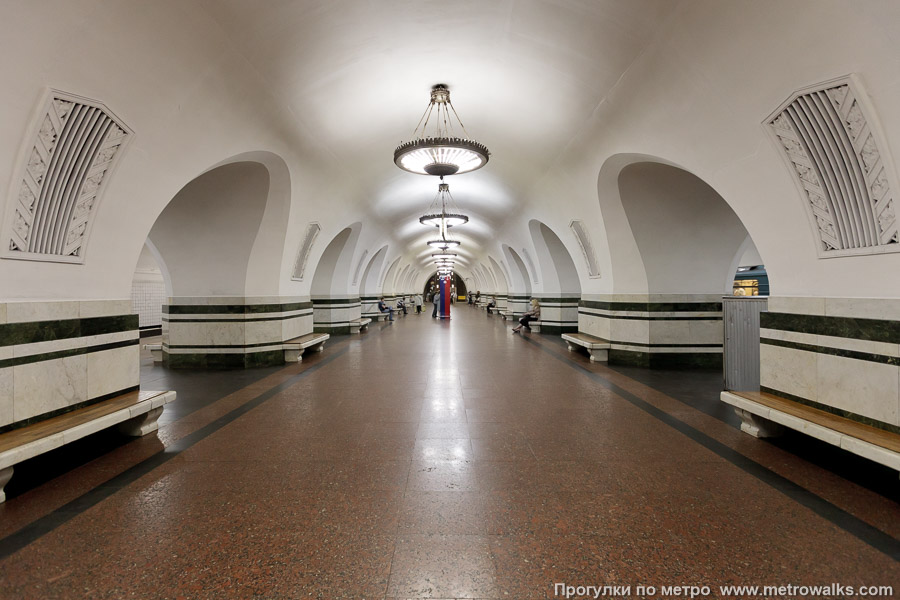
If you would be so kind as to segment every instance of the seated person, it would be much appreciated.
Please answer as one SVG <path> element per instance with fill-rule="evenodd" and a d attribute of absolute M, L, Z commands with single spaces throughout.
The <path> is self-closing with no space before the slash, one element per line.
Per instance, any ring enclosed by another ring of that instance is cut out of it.
<path fill-rule="evenodd" d="M 378 310 L 383 313 L 385 312 L 389 313 L 389 320 L 393 322 L 393 308 L 387 306 L 385 302 L 383 297 L 379 299 L 378 306 Z"/>
<path fill-rule="evenodd" d="M 486 309 L 488 314 L 492 314 L 492 309 L 496 307 L 496 301 L 494 297 L 491 297 L 488 302 Z"/>
<path fill-rule="evenodd" d="M 406 303 L 404 298 L 399 298 L 397 302 L 397 309 L 398 309 L 402 310 L 404 315 L 408 314 Z"/>

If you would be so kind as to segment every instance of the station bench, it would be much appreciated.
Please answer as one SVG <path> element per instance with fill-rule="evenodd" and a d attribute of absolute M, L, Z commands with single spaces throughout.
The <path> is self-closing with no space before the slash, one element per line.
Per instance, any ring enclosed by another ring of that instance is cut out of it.
<path fill-rule="evenodd" d="M 139 390 L 120 395 L 89 406 L 7 432 L 0 435 L 0 502 L 4 502 L 6 498 L 3 490 L 12 476 L 15 465 L 29 459 L 115 425 L 124 434 L 137 437 L 154 432 L 158 429 L 158 420 L 166 404 L 175 400 L 177 394 L 173 391 L 147 391 Z"/>
<path fill-rule="evenodd" d="M 285 362 L 301 362 L 303 354 L 305 350 L 311 348 L 315 351 L 320 352 L 324 350 L 324 344 L 331 336 L 326 333 L 318 333 L 314 332 L 283 342 L 283 347 Z"/>
<path fill-rule="evenodd" d="M 576 346 L 584 347 L 588 352 L 591 362 L 607 362 L 610 344 L 607 340 L 583 333 L 565 333 L 561 336 L 567 343 L 567 347 L 570 352 L 574 351 Z"/>
<path fill-rule="evenodd" d="M 372 319 L 366 317 L 362 317 L 362 318 L 350 321 L 350 327 L 351 333 L 358 333 L 362 331 L 367 329 L 368 325 L 371 323 Z"/>
<path fill-rule="evenodd" d="M 720 396 L 722 401 L 732 406 L 742 422 L 741 431 L 758 438 L 780 436 L 786 428 L 798 431 L 900 472 L 900 435 L 799 403 L 763 392 L 723 391 Z"/>

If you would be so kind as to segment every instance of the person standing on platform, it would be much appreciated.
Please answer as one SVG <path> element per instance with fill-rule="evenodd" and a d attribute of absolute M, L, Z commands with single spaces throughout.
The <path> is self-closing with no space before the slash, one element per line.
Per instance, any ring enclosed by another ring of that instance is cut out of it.
<path fill-rule="evenodd" d="M 511 330 L 516 333 L 520 332 L 523 326 L 530 332 L 531 328 L 528 323 L 534 321 L 540 320 L 540 307 L 539 302 L 536 298 L 532 298 L 531 301 L 532 310 L 524 314 L 522 318 L 519 321 L 520 325 Z"/>
<path fill-rule="evenodd" d="M 423 303 L 423 299 L 421 294 L 416 294 L 415 299 L 416 314 L 420 314 L 422 313 Z"/>
<path fill-rule="evenodd" d="M 435 292 L 432 299 L 433 305 L 433 311 L 432 318 L 438 318 L 438 310 L 440 299 L 440 294 L 437 292 Z"/>

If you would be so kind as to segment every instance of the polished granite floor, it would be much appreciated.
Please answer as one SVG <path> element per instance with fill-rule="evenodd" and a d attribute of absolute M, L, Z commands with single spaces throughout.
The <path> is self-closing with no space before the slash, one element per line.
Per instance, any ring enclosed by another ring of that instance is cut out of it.
<path fill-rule="evenodd" d="M 558 598 L 556 584 L 587 586 L 651 586 L 686 585 L 708 585 L 717 597 L 720 585 L 900 585 L 900 514 L 897 473 L 830 451 L 797 435 L 776 444 L 742 435 L 730 413 L 715 401 L 720 375 L 708 372 L 670 373 L 592 365 L 585 355 L 568 353 L 557 337 L 511 333 L 507 324 L 475 308 L 457 305 L 451 323 L 412 314 L 391 323 L 373 323 L 365 334 L 333 338 L 324 352 L 283 368 L 234 372 L 171 372 L 143 359 L 142 386 L 177 390 L 180 398 L 162 416 L 160 434 L 130 441 L 106 433 L 17 469 L 9 500 L 0 507 L 0 598 L 484 598 Z"/>

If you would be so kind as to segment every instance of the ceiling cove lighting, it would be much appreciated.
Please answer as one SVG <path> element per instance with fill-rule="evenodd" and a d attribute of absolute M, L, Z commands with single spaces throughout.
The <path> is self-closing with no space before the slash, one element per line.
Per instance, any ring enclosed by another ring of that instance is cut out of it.
<path fill-rule="evenodd" d="M 394 153 L 394 162 L 400 168 L 412 173 L 440 176 L 467 173 L 483 167 L 489 161 L 490 153 L 486 146 L 470 138 L 450 101 L 449 87 L 439 84 L 432 87 L 430 102 L 413 133 L 413 139 L 398 146 Z M 458 126 L 458 130 L 454 125 L 454 121 Z"/>
<path fill-rule="evenodd" d="M 426 214 L 419 218 L 420 223 L 437 227 L 442 229 L 464 224 L 468 222 L 468 216 L 461 214 L 456 207 L 452 197 L 449 191 L 449 184 L 443 182 L 443 175 L 440 182 L 438 192 L 430 205 Z"/>

